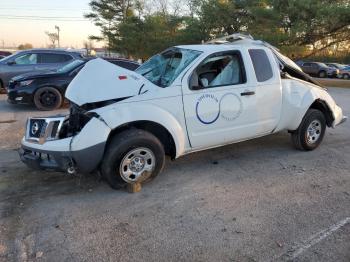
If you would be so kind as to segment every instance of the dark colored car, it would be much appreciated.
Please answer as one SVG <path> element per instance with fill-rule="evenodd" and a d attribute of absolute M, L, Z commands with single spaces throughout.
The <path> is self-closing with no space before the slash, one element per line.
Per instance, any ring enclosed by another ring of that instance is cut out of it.
<path fill-rule="evenodd" d="M 114 64 L 132 71 L 134 71 L 141 65 L 137 62 L 126 59 L 120 58 L 114 58 L 102 57 L 102 59 L 106 60 Z"/>
<path fill-rule="evenodd" d="M 311 76 L 320 77 L 320 78 L 331 77 L 337 77 L 337 76 L 339 73 L 339 69 L 329 67 L 325 64 L 320 62 L 304 62 L 301 66 L 301 67 L 303 71 Z"/>
<path fill-rule="evenodd" d="M 0 51 L 0 57 L 6 57 L 12 54 L 11 52 L 5 51 Z"/>
<path fill-rule="evenodd" d="M 7 92 L 8 94 L 8 102 L 14 104 L 34 104 L 39 110 L 52 110 L 61 107 L 64 101 L 64 97 L 65 91 L 71 81 L 83 67 L 85 63 L 92 59 L 87 59 L 83 60 L 75 60 L 68 64 L 56 70 L 44 71 L 28 73 L 17 76 L 11 79 L 9 83 Z M 131 70 L 135 70 L 140 64 L 124 59 L 107 59 L 106 60 L 112 63 Z"/>
<path fill-rule="evenodd" d="M 82 55 L 78 52 L 73 51 L 69 50 L 53 49 L 29 49 L 31 50 L 20 51 L 12 55 L 6 57 L 0 60 L 0 88 L 6 88 L 10 79 L 18 75 L 39 70 L 54 70 L 59 68 L 66 64 L 67 64 L 74 60 L 82 59 Z"/>
<path fill-rule="evenodd" d="M 350 65 L 346 65 L 348 66 L 344 66 L 340 71 L 340 77 L 346 80 L 349 80 L 350 78 Z"/>
<path fill-rule="evenodd" d="M 349 66 L 345 65 L 346 64 L 332 63 L 327 63 L 326 62 L 327 66 L 339 69 L 339 73 L 338 77 L 343 79 L 348 80 L 350 79 L 350 73 Z"/>
<path fill-rule="evenodd" d="M 335 63 L 325 63 L 327 66 L 338 69 L 341 69 L 346 66 L 345 64 Z"/>

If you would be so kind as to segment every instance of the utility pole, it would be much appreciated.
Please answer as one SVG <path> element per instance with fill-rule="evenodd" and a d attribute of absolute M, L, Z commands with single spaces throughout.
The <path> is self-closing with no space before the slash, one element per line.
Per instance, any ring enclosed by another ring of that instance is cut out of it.
<path fill-rule="evenodd" d="M 58 47 L 60 47 L 60 27 L 56 25 L 55 24 L 55 29 L 57 29 L 57 35 Z"/>

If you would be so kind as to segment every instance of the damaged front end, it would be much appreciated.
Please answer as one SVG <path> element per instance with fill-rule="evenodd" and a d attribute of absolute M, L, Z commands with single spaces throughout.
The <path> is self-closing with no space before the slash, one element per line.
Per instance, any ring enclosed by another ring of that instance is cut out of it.
<path fill-rule="evenodd" d="M 23 162 L 32 167 L 43 169 L 50 169 L 73 172 L 76 170 L 80 172 L 90 172 L 97 168 L 103 156 L 105 145 L 111 130 L 105 121 L 94 110 L 107 106 L 140 94 L 141 89 L 146 90 L 155 90 L 158 88 L 136 73 L 114 65 L 101 59 L 93 59 L 85 64 L 79 73 L 72 81 L 69 85 L 64 96 L 71 102 L 70 111 L 68 116 L 63 116 L 30 118 L 27 123 L 26 135 L 22 140 L 22 147 L 20 151 L 20 155 Z"/>
<path fill-rule="evenodd" d="M 72 103 L 70 109 L 69 115 L 61 116 L 29 118 L 27 122 L 25 136 L 22 140 L 22 146 L 19 152 L 22 161 L 29 166 L 36 169 L 46 169 L 60 171 L 67 171 L 68 173 L 83 172 L 90 172 L 96 169 L 103 156 L 106 138 L 111 130 L 102 119 L 94 112 L 90 112 Z"/>

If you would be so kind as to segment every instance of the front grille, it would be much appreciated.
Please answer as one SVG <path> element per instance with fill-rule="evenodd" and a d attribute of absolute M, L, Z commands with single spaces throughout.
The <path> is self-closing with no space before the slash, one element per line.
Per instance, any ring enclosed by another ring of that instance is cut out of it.
<path fill-rule="evenodd" d="M 27 123 L 26 137 L 25 135 L 26 140 L 40 143 L 44 143 L 46 141 L 58 139 L 59 133 L 63 123 L 65 119 L 65 117 L 61 116 L 63 117 L 59 117 L 37 118 L 30 118 Z"/>
<path fill-rule="evenodd" d="M 47 125 L 45 120 L 43 119 L 30 119 L 29 122 L 29 133 L 30 137 L 36 138 L 40 138 L 45 132 L 45 131 Z"/>

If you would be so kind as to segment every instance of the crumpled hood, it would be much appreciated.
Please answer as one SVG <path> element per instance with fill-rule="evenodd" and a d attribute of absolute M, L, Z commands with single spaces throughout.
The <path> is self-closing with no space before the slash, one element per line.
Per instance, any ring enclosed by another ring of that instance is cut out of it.
<path fill-rule="evenodd" d="M 65 95 L 67 99 L 80 106 L 88 103 L 92 103 L 115 99 L 139 95 L 154 89 L 157 87 L 137 73 L 123 68 L 98 58 L 87 62 L 75 78 L 71 82 L 68 87 Z"/>

